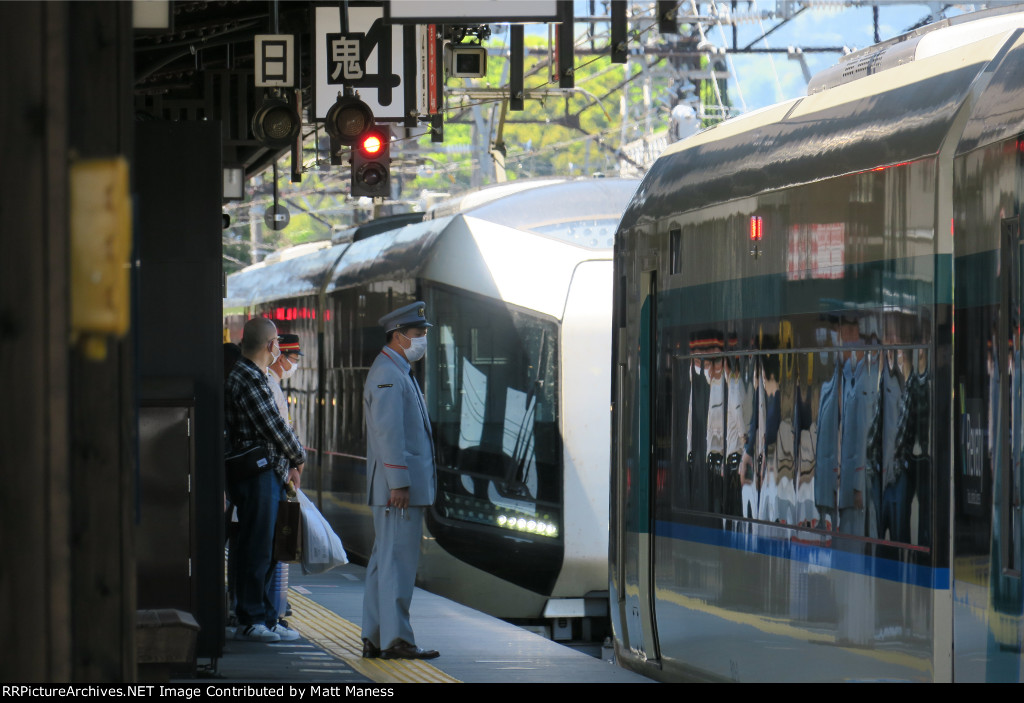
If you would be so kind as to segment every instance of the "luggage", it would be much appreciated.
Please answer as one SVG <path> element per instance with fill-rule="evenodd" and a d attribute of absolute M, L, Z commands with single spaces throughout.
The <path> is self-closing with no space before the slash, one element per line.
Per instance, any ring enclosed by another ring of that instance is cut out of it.
<path fill-rule="evenodd" d="M 279 562 L 287 562 L 292 563 L 300 561 L 303 552 L 302 533 L 302 510 L 293 490 L 289 490 L 289 497 L 279 502 L 277 517 L 274 533 L 273 558 Z"/>

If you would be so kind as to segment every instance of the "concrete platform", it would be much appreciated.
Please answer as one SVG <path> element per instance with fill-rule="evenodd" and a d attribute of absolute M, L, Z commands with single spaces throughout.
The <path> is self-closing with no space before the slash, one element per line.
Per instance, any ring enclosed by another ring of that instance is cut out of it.
<path fill-rule="evenodd" d="M 439 650 L 442 656 L 428 662 L 361 658 L 360 624 L 365 568 L 351 564 L 320 575 L 303 575 L 298 566 L 291 567 L 289 600 L 293 613 L 287 622 L 305 638 L 297 642 L 264 644 L 230 640 L 211 682 L 376 683 L 650 683 L 648 679 L 420 589 L 415 590 L 412 607 L 412 622 L 419 646 Z"/>

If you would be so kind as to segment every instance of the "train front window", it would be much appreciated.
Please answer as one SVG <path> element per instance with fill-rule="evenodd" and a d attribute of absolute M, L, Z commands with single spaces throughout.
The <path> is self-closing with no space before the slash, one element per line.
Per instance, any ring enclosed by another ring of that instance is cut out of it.
<path fill-rule="evenodd" d="M 439 518 L 469 522 L 546 537 L 560 537 L 561 445 L 557 422 L 557 327 L 554 322 L 508 308 L 503 304 L 441 290 L 429 290 L 428 307 L 434 325 L 425 368 L 430 417 L 435 433 L 435 453 L 439 474 L 439 495 L 434 509 Z"/>
<path fill-rule="evenodd" d="M 618 217 L 605 218 L 580 219 L 547 223 L 530 227 L 531 231 L 560 239 L 569 243 L 594 249 L 611 248 L 614 244 L 614 235 L 618 222 Z"/>

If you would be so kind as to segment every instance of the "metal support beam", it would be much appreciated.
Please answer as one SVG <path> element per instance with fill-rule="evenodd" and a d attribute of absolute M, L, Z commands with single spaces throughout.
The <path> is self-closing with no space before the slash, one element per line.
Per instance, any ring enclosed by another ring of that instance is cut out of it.
<path fill-rule="evenodd" d="M 559 88 L 574 88 L 574 29 L 573 4 L 571 0 L 559 0 L 559 12 L 561 19 L 557 32 Z"/>
<path fill-rule="evenodd" d="M 626 63 L 628 51 L 627 42 L 627 4 L 625 0 L 612 0 L 610 4 L 610 14 L 611 20 L 610 25 L 611 59 L 612 63 Z"/>
<path fill-rule="evenodd" d="M 510 55 L 509 62 L 510 66 L 509 83 L 509 109 L 513 111 L 520 111 L 524 109 L 524 26 L 520 24 L 512 24 L 510 28 Z"/>
<path fill-rule="evenodd" d="M 657 0 L 657 10 L 658 30 L 660 34 L 678 34 L 678 24 L 676 19 L 679 3 L 673 0 Z"/>

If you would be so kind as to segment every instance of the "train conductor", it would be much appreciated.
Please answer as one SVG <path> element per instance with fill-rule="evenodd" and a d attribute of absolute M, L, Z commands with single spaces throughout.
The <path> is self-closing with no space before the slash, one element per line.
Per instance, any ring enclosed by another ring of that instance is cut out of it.
<path fill-rule="evenodd" d="M 366 573 L 362 626 L 363 658 L 429 659 L 439 656 L 439 651 L 422 649 L 416 646 L 409 613 L 419 556 L 425 507 L 433 504 L 436 486 L 431 429 L 424 397 L 409 365 L 423 358 L 426 350 L 428 324 L 423 302 L 416 302 L 393 311 L 378 320 L 386 333 L 386 344 L 371 366 L 364 387 L 364 405 L 367 434 L 367 467 L 368 503 L 371 507 L 375 532 L 375 540 Z"/>

